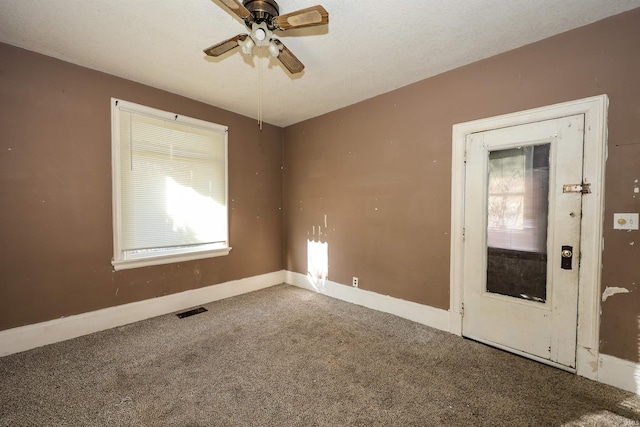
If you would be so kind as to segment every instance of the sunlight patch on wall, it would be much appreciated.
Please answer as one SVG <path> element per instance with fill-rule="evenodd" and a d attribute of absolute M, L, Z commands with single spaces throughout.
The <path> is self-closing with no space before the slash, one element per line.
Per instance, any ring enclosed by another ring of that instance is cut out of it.
<path fill-rule="evenodd" d="M 324 292 L 328 275 L 328 243 L 323 235 L 321 226 L 312 226 L 311 235 L 307 242 L 307 275 L 312 286 L 319 292 Z M 325 226 L 326 224 L 326 214 L 325 216 Z"/>

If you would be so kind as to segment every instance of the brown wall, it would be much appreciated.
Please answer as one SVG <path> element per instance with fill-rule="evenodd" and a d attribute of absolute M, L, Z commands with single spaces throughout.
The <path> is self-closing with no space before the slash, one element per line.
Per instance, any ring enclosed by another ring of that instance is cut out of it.
<path fill-rule="evenodd" d="M 602 94 L 609 95 L 609 156 L 606 174 L 605 248 L 602 287 L 626 287 L 631 293 L 612 296 L 602 304 L 601 349 L 604 353 L 635 361 L 640 361 L 638 327 L 640 311 L 640 233 L 613 231 L 613 212 L 640 212 L 640 196 L 633 193 L 640 171 L 640 8 L 630 12 L 440 75 L 285 129 L 285 166 L 284 185 L 286 269 L 302 273 L 307 273 L 307 241 L 317 239 L 328 243 L 330 280 L 350 285 L 352 276 L 359 277 L 361 288 L 445 309 L 449 308 L 450 191 L 451 179 L 451 137 L 453 124 Z M 318 226 L 322 226 L 323 236 L 318 236 Z"/>
<path fill-rule="evenodd" d="M 282 270 L 282 129 L 266 125 L 261 133 L 254 120 L 162 91 L 6 45 L 0 44 L 0 320 L 0 330 L 271 272 Z M 226 257 L 114 272 L 110 263 L 112 256 L 110 97 L 117 98 L 229 126 L 230 243 L 234 250 Z"/>
<path fill-rule="evenodd" d="M 606 175 L 605 249 L 602 286 L 629 288 L 631 293 L 612 296 L 602 304 L 601 351 L 638 362 L 640 303 L 640 234 L 612 230 L 612 212 L 640 212 L 640 196 L 632 192 L 640 173 L 640 9 L 623 14 L 393 91 L 369 100 L 284 129 L 268 126 L 260 133 L 254 120 L 142 85 L 0 44 L 0 243 L 0 330 L 274 271 L 285 269 L 307 273 L 307 240 L 328 241 L 330 280 L 349 285 L 352 276 L 359 276 L 361 288 L 445 309 L 449 308 L 451 126 L 457 123 L 605 93 L 610 96 L 609 127 L 609 157 Z M 111 268 L 112 246 L 110 145 L 110 96 L 230 126 L 230 174 L 231 254 L 226 257 L 116 272 Z M 285 166 L 284 184 L 280 169 L 283 153 Z"/>

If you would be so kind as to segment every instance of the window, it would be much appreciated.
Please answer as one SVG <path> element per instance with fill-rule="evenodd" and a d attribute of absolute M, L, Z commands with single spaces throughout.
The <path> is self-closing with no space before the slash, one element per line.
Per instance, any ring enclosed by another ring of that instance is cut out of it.
<path fill-rule="evenodd" d="M 225 255 L 229 254 L 227 194 L 227 127 L 150 108 L 112 98 L 112 149 L 114 250 L 113 267 L 118 270 Z"/>
<path fill-rule="evenodd" d="M 549 168 L 550 144 L 537 145 L 493 151 L 489 153 L 488 202 L 487 224 L 488 228 L 487 243 L 489 247 L 520 251 L 530 251 L 546 254 L 549 181 Z"/>

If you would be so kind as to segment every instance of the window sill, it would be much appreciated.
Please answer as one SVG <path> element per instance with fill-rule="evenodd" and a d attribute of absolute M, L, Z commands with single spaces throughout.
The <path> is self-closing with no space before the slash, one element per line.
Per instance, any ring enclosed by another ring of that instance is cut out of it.
<path fill-rule="evenodd" d="M 113 260 L 112 263 L 115 271 L 151 266 L 182 262 L 228 255 L 232 248 L 230 247 L 225 248 L 195 252 L 157 256 L 151 256 L 143 258 L 117 260 Z"/>

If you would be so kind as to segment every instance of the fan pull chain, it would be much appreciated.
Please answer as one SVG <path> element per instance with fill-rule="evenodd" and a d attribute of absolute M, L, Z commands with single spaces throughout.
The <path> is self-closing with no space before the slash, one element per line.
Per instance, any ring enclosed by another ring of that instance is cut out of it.
<path fill-rule="evenodd" d="M 260 54 L 256 57 L 258 58 L 259 80 L 259 109 L 258 116 L 259 128 L 262 132 L 263 104 L 263 64 L 262 51 L 262 47 L 260 47 Z"/>

